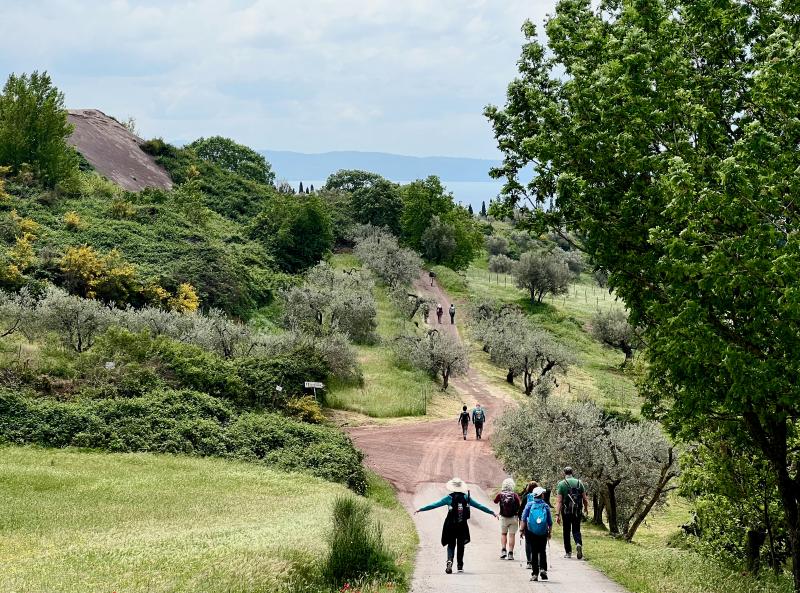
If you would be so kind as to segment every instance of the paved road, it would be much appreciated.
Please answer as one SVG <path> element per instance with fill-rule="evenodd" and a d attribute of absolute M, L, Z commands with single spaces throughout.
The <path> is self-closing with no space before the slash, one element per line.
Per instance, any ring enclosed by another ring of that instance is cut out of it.
<path fill-rule="evenodd" d="M 367 465 L 392 483 L 401 494 L 401 500 L 410 512 L 447 494 L 443 484 L 452 477 L 457 476 L 467 481 L 475 499 L 492 508 L 487 492 L 494 493 L 506 475 L 490 448 L 492 422 L 511 401 L 490 392 L 486 383 L 478 373 L 471 371 L 466 377 L 451 379 L 452 383 L 470 407 L 477 401 L 487 408 L 488 423 L 482 441 L 475 441 L 473 432 L 465 443 L 456 420 L 459 410 L 453 410 L 453 420 L 384 426 L 368 426 L 350 429 L 350 433 L 357 446 L 365 452 Z M 563 551 L 555 536 L 548 552 L 550 582 L 531 583 L 524 562 L 524 542 L 518 542 L 517 560 L 499 560 L 499 528 L 497 520 L 477 510 L 473 511 L 470 522 L 471 542 L 466 548 L 464 573 L 444 574 L 445 550 L 440 543 L 441 527 L 446 512 L 443 508 L 413 516 L 421 540 L 412 585 L 413 593 L 493 593 L 538 590 L 556 593 L 626 593 L 623 589 L 583 561 L 562 559 Z M 447 295 L 436 286 L 430 287 L 427 276 L 421 276 L 416 285 L 417 290 L 426 292 L 441 303 L 446 311 L 450 303 Z M 442 328 L 458 336 L 457 327 L 449 324 L 449 317 L 445 311 Z M 436 325 L 435 312 L 429 318 Z M 560 537 L 560 527 L 555 534 Z"/>

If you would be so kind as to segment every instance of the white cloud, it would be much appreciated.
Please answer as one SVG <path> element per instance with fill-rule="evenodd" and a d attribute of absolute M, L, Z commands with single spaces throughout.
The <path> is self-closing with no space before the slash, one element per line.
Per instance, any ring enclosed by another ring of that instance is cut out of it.
<path fill-rule="evenodd" d="M 0 0 L 0 75 L 46 68 L 65 93 L 69 106 L 98 108 L 120 117 L 135 116 L 143 133 L 183 141 L 218 132 L 259 148 L 319 151 L 342 149 L 382 150 L 418 154 L 494 155 L 494 143 L 481 111 L 485 103 L 502 101 L 506 85 L 514 75 L 522 37 L 519 30 L 525 17 L 540 22 L 555 0 L 291 0 L 148 0 Z"/>

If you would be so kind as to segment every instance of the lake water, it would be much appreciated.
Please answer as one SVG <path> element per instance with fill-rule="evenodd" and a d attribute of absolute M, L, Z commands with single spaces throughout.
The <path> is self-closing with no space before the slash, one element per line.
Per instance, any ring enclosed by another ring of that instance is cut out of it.
<path fill-rule="evenodd" d="M 466 206 L 471 204 L 475 213 L 481 212 L 480 211 L 482 201 L 485 201 L 488 208 L 489 201 L 495 199 L 498 195 L 503 185 L 503 181 L 461 182 L 454 182 L 442 181 L 443 185 L 453 194 L 456 202 Z M 318 189 L 324 185 L 325 180 L 302 180 L 304 188 L 312 185 Z M 296 189 L 297 189 L 301 180 L 292 180 L 288 182 Z M 401 181 L 397 183 L 405 183 Z"/>

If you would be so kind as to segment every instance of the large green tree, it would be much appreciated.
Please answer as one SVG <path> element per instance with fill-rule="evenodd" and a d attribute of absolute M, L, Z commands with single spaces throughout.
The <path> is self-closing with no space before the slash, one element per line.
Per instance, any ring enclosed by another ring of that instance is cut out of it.
<path fill-rule="evenodd" d="M 430 176 L 424 180 L 417 180 L 404 186 L 402 190 L 404 206 L 401 221 L 403 239 L 411 246 L 419 251 L 424 251 L 422 237 L 434 216 L 442 217 L 450 212 L 455 206 L 451 194 L 447 193 L 439 178 L 434 176 Z"/>
<path fill-rule="evenodd" d="M 800 10 L 796 2 L 756 0 L 606 0 L 594 9 L 588 0 L 561 0 L 546 24 L 547 48 L 538 41 L 532 24 L 526 23 L 519 77 L 509 85 L 506 106 L 486 108 L 505 160 L 493 174 L 505 178 L 506 207 L 518 206 L 531 223 L 554 229 L 573 228 L 594 263 L 609 272 L 609 283 L 629 306 L 633 323 L 645 327 L 650 363 L 645 389 L 650 412 L 662 419 L 675 436 L 696 440 L 723 427 L 743 436 L 741 443 L 770 464 L 784 509 L 791 548 L 795 590 L 800 591 L 800 460 L 797 429 L 800 414 L 800 238 L 798 232 L 800 169 Z M 535 173 L 531 182 L 522 184 L 519 174 L 526 169 Z"/>
<path fill-rule="evenodd" d="M 224 169 L 240 175 L 245 178 L 264 184 L 274 183 L 275 175 L 265 157 L 249 147 L 237 143 L 231 139 L 219 136 L 214 136 L 207 138 L 200 138 L 188 145 L 201 159 L 209 161 Z"/>
<path fill-rule="evenodd" d="M 403 208 L 403 203 L 399 186 L 385 179 L 381 178 L 370 185 L 359 188 L 352 192 L 351 204 L 353 219 L 363 224 L 371 224 L 378 227 L 387 227 L 393 234 L 400 235 L 400 221 Z"/>
<path fill-rule="evenodd" d="M 330 215 L 324 201 L 315 194 L 279 195 L 270 201 L 254 221 L 252 227 L 252 236 L 261 242 L 273 255 L 281 269 L 290 273 L 298 273 L 316 265 L 332 248 L 334 238 Z"/>
<path fill-rule="evenodd" d="M 78 156 L 66 141 L 73 129 L 67 119 L 67 112 L 64 107 L 64 96 L 53 84 L 47 72 L 34 72 L 30 75 L 10 75 L 0 95 L 0 166 L 10 166 L 13 173 L 18 173 L 26 164 L 41 182 L 50 187 L 74 174 L 78 166 Z"/>

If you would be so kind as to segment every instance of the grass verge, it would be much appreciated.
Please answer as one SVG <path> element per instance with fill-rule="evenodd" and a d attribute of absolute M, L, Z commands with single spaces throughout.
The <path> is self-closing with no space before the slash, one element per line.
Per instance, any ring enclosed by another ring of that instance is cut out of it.
<path fill-rule="evenodd" d="M 677 498 L 667 509 L 652 516 L 647 525 L 639 529 L 633 543 L 626 543 L 612 538 L 598 528 L 588 528 L 584 537 L 588 560 L 632 593 L 791 593 L 792 589 L 789 579 L 766 573 L 760 579 L 756 579 L 730 567 L 718 560 L 704 556 L 692 550 L 669 547 L 669 538 L 679 527 L 689 519 L 689 504 Z"/>
<path fill-rule="evenodd" d="M 221 460 L 146 454 L 107 454 L 78 451 L 5 446 L 0 449 L 0 565 L 0 591 L 82 593 L 86 591 L 140 593 L 179 592 L 204 593 L 280 591 L 292 576 L 308 572 L 327 551 L 324 534 L 329 530 L 335 497 L 352 495 L 344 487 L 304 475 L 285 473 L 248 464 Z M 387 539 L 387 547 L 399 560 L 399 567 L 408 574 L 417 538 L 410 517 L 396 508 L 396 499 L 371 475 L 371 490 L 379 494 L 367 500 L 372 512 L 392 537 Z"/>

